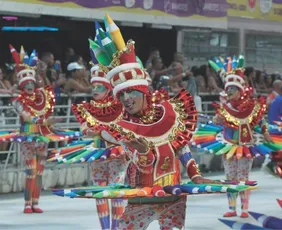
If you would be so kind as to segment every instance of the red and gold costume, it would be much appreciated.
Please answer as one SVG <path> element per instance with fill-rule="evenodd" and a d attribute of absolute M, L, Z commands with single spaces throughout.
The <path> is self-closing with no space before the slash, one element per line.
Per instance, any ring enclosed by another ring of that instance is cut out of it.
<path fill-rule="evenodd" d="M 198 144 L 203 143 L 208 150 L 214 152 L 216 154 L 223 154 L 223 163 L 227 180 L 234 180 L 245 181 L 249 180 L 249 176 L 254 156 L 266 154 L 264 151 L 264 146 L 259 144 L 257 139 L 254 135 L 255 126 L 260 126 L 262 134 L 268 135 L 268 128 L 264 116 L 266 105 L 264 98 L 252 98 L 252 89 L 247 87 L 243 78 L 244 74 L 243 63 L 244 65 L 244 59 L 242 55 L 240 55 L 239 59 L 233 58 L 228 58 L 228 63 L 225 64 L 225 69 L 223 68 L 224 64 L 217 58 L 215 58 L 216 62 L 210 61 L 211 66 L 217 71 L 221 71 L 220 74 L 223 78 L 226 87 L 224 88 L 226 96 L 222 96 L 220 104 L 214 103 L 216 110 L 215 123 L 222 124 L 223 128 L 223 140 L 221 141 L 209 144 L 203 142 L 206 140 L 199 141 Z M 236 200 L 239 193 L 228 193 L 229 209 L 231 210 L 225 214 L 225 217 L 229 217 L 237 215 L 236 210 Z M 250 191 L 240 192 L 242 213 L 241 217 L 248 217 L 248 208 L 250 193 Z M 229 99 L 228 94 L 233 94 L 234 87 L 236 88 L 239 94 L 238 99 Z M 198 141 L 195 136 L 195 141 Z M 209 140 L 213 142 L 213 139 Z"/>
<path fill-rule="evenodd" d="M 193 184 L 181 185 L 180 162 L 184 166 L 189 177 L 196 183 L 209 183 L 210 181 L 201 177 L 197 164 L 193 158 L 188 144 L 196 127 L 197 114 L 192 95 L 183 89 L 176 97 L 168 100 L 163 92 L 156 92 L 152 96 L 148 86 L 148 74 L 136 60 L 134 42 L 130 39 L 126 45 L 118 28 L 111 18 L 107 14 L 106 19 L 106 33 L 99 29 L 101 47 L 96 42 L 92 41 L 96 57 L 100 65 L 106 70 L 108 79 L 113 88 L 113 95 L 120 100 L 125 107 L 124 115 L 111 123 L 99 122 L 97 128 L 114 138 L 123 148 L 130 163 L 128 174 L 130 186 L 113 186 L 103 187 L 99 186 L 81 189 L 79 188 L 68 191 L 54 190 L 54 194 L 78 197 L 101 198 L 109 199 L 119 197 L 128 200 L 128 204 L 120 220 L 118 229 L 146 229 L 152 221 L 158 220 L 162 229 L 183 228 L 185 224 L 186 194 L 215 191 L 213 186 L 205 184 L 200 188 Z M 120 98 L 131 93 L 132 104 L 130 106 L 135 112 L 129 113 L 125 101 Z M 142 145 L 144 152 L 138 147 L 134 148 L 128 143 L 143 139 Z M 81 122 L 87 121 L 88 125 L 97 124 L 96 120 L 85 116 Z M 215 186 L 219 191 L 226 192 L 221 186 Z"/>
<path fill-rule="evenodd" d="M 127 90 L 136 90 L 144 94 L 148 105 L 146 109 L 142 111 L 142 116 L 131 115 L 125 112 L 122 120 L 110 125 L 107 131 L 121 143 L 132 163 L 129 170 L 130 180 L 130 185 L 134 187 L 151 187 L 154 195 L 158 197 L 163 196 L 165 193 L 162 187 L 178 185 L 181 179 L 179 166 L 180 168 L 180 161 L 186 169 L 188 176 L 192 179 L 201 176 L 196 163 L 191 154 L 188 143 L 192 136 L 191 131 L 195 130 L 197 119 L 197 114 L 192 96 L 187 91 L 183 90 L 174 98 L 170 100 L 165 100 L 159 104 L 152 103 L 152 96 L 148 89 L 147 73 L 136 60 L 134 42 L 130 40 L 125 47 L 119 47 L 125 42 L 114 40 L 116 46 L 121 48 L 114 56 L 112 63 L 113 69 L 107 73 L 107 77 L 110 81 L 113 88 L 114 97 L 119 98 L 119 94 Z M 150 201 L 145 199 L 129 200 L 129 203 L 120 221 L 120 229 L 145 229 L 153 220 L 158 219 L 163 228 L 184 227 L 186 201 L 186 197 L 173 199 L 169 198 L 165 198 L 161 201 L 157 199 Z M 149 151 L 143 154 L 137 152 L 136 150 L 128 148 L 123 141 L 140 137 L 145 138 L 149 147 Z M 145 212 L 154 212 L 149 219 Z M 113 25 L 113 21 L 107 15 L 108 23 Z M 143 204 L 134 204 L 137 203 L 141 202 Z M 150 202 L 149 206 L 145 203 Z"/>
<path fill-rule="evenodd" d="M 98 83 L 104 85 L 109 92 L 103 99 L 97 101 L 94 98 L 88 102 L 84 102 L 81 104 L 73 104 L 72 109 L 74 113 L 81 125 L 81 129 L 84 135 L 87 135 L 91 131 L 95 131 L 94 142 L 91 144 L 92 148 L 105 148 L 109 149 L 113 146 L 118 144 L 113 138 L 104 131 L 100 131 L 98 127 L 103 124 L 106 125 L 121 118 L 123 112 L 123 108 L 120 102 L 113 97 L 112 92 L 112 88 L 109 81 L 106 79 L 106 75 L 97 65 L 91 68 L 91 84 Z M 93 185 L 105 186 L 112 184 L 124 184 L 125 177 L 128 164 L 126 159 L 123 151 L 120 151 L 120 147 L 116 146 L 111 149 L 112 153 L 115 149 L 117 154 L 110 154 L 107 159 L 93 161 L 91 164 L 92 177 Z M 111 211 L 112 221 L 110 219 L 109 203 L 107 199 L 97 199 L 96 204 L 102 230 L 103 229 L 117 229 L 118 221 L 124 210 L 123 200 L 117 199 L 113 199 L 111 203 L 112 205 L 112 213 Z M 85 148 L 90 149 L 87 145 Z"/>
<path fill-rule="evenodd" d="M 38 206 L 38 201 L 40 196 L 40 192 L 42 184 L 42 175 L 47 155 L 48 142 L 53 141 L 59 141 L 68 139 L 71 136 L 78 135 L 74 132 L 55 131 L 48 123 L 51 115 L 54 111 L 55 99 L 54 93 L 51 87 L 40 88 L 36 88 L 35 67 L 38 59 L 34 50 L 29 58 L 27 54 L 25 54 L 22 47 L 20 55 L 10 44 L 10 49 L 15 62 L 18 82 L 22 93 L 12 100 L 14 106 L 20 117 L 20 130 L 13 139 L 16 141 L 21 142 L 21 151 L 25 161 L 26 169 L 25 189 L 24 190 L 25 206 L 24 213 L 30 213 L 35 212 L 39 213 L 43 212 Z M 32 84 L 32 89 L 30 93 L 24 88 L 28 84 Z"/>

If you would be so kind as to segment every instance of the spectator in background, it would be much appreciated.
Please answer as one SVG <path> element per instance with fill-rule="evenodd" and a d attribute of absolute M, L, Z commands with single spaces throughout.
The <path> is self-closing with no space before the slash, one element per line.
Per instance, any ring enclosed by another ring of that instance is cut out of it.
<path fill-rule="evenodd" d="M 47 85 L 52 86 L 53 82 L 57 80 L 58 79 L 57 74 L 53 67 L 55 62 L 53 53 L 48 52 L 46 52 L 42 54 L 40 59 L 38 62 L 37 67 L 37 77 L 39 78 L 38 81 L 41 87 L 43 87 Z"/>
<path fill-rule="evenodd" d="M 217 85 L 215 80 L 211 74 L 210 69 L 208 65 L 203 65 L 201 66 L 200 66 L 197 72 L 196 80 L 198 87 L 200 93 L 218 93 L 224 90 L 222 89 Z"/>
<path fill-rule="evenodd" d="M 197 111 L 200 112 L 202 112 L 202 101 L 200 96 L 199 98 L 198 88 L 195 76 L 197 75 L 198 68 L 196 67 L 198 66 L 193 66 L 190 71 L 190 74 L 186 74 L 188 75 L 183 78 L 183 80 L 184 88 L 190 92 L 192 96 L 193 96 Z"/>
<path fill-rule="evenodd" d="M 57 79 L 54 79 L 52 83 L 56 96 L 57 104 L 60 103 L 60 95 L 63 90 L 64 86 L 66 83 L 66 77 L 62 70 L 61 63 L 59 60 L 56 60 L 54 64 L 54 70 L 56 73 L 56 75 Z"/>
<path fill-rule="evenodd" d="M 76 62 L 80 65 L 85 66 L 84 60 L 83 60 L 82 56 L 76 55 L 72 55 L 69 59 L 69 63 L 68 64 L 72 62 Z"/>
<path fill-rule="evenodd" d="M 191 74 L 187 75 L 184 77 L 183 78 L 184 88 L 185 88 L 190 92 L 193 97 L 197 96 L 198 94 L 198 88 L 195 76 L 196 76 L 198 68 L 196 67 L 198 66 L 193 66 L 190 71 Z"/>
<path fill-rule="evenodd" d="M 75 57 L 75 52 L 73 48 L 69 47 L 70 48 L 67 48 L 65 55 L 65 59 L 63 63 L 61 64 L 63 64 L 62 67 L 63 72 L 67 72 L 67 67 L 70 62 L 71 62 L 71 59 L 74 55 Z"/>
<path fill-rule="evenodd" d="M 84 67 L 76 62 L 71 62 L 67 67 L 67 78 L 68 78 L 66 83 L 64 89 L 67 93 L 74 93 L 72 92 L 81 93 L 87 93 L 87 94 L 92 92 L 92 87 L 91 87 L 89 82 L 86 82 L 83 75 L 84 71 Z"/>
<path fill-rule="evenodd" d="M 263 72 L 259 70 L 256 70 L 255 73 L 255 87 L 257 92 L 261 93 L 265 93 L 267 92 L 267 88 L 265 84 L 265 77 Z"/>
<path fill-rule="evenodd" d="M 273 80 L 278 80 L 276 79 L 282 80 L 281 74 L 277 71 L 273 74 L 275 75 L 275 79 Z"/>
<path fill-rule="evenodd" d="M 278 95 L 281 94 L 281 89 L 282 81 L 280 80 L 275 80 L 273 83 L 272 88 L 273 88 L 272 92 L 268 95 L 267 100 L 267 107 L 269 107 L 269 106 Z"/>
<path fill-rule="evenodd" d="M 255 94 L 255 86 L 254 82 L 255 76 L 255 71 L 253 67 L 246 67 L 245 70 L 244 74 L 244 78 L 245 82 L 248 86 L 253 88 Z"/>
<path fill-rule="evenodd" d="M 3 94 L 12 94 L 18 92 L 16 91 L 17 87 L 15 86 L 11 86 L 11 85 L 7 77 L 6 71 L 5 73 L 3 66 L 2 68 L 1 66 L 0 71 L 0 93 Z M 4 102 L 2 105 L 5 104 Z"/>
<path fill-rule="evenodd" d="M 267 90 L 268 93 L 271 93 L 272 89 L 273 89 L 272 86 L 275 79 L 275 74 L 270 74 L 272 75 L 267 75 L 265 78 L 265 83 Z"/>
<path fill-rule="evenodd" d="M 172 69 L 168 83 L 169 89 L 170 87 L 170 92 L 174 95 L 178 93 L 183 87 L 182 80 L 183 77 L 188 76 L 188 72 L 187 74 L 183 72 L 183 66 L 178 62 L 174 62 L 171 66 Z"/>
<path fill-rule="evenodd" d="M 148 73 L 151 74 L 151 73 L 153 69 L 153 63 L 152 63 L 154 58 L 158 58 L 160 57 L 160 53 L 158 49 L 156 48 L 152 48 L 150 52 L 148 60 L 146 61 L 145 68 Z"/>
<path fill-rule="evenodd" d="M 19 93 L 21 92 L 18 88 L 17 75 L 15 70 L 15 66 L 12 64 L 6 64 L 8 63 L 5 64 L 6 68 L 6 73 L 4 79 L 6 85 L 7 83 L 8 88 L 13 87 L 15 88 L 15 93 Z"/>
<path fill-rule="evenodd" d="M 83 60 L 83 57 L 78 55 L 75 55 L 70 58 L 71 62 L 76 62 L 80 65 L 84 67 L 84 69 L 82 71 L 84 81 L 88 83 L 90 79 L 90 72 L 87 67 L 87 63 Z"/>
<path fill-rule="evenodd" d="M 184 61 L 185 59 L 183 54 L 179 52 L 175 52 L 173 58 L 173 63 L 171 64 L 172 66 L 174 62 L 180 63 L 183 67 L 184 65 Z"/>
<path fill-rule="evenodd" d="M 281 121 L 282 111 L 282 81 L 280 80 L 275 80 L 273 84 L 273 88 L 275 89 L 276 96 L 273 100 L 273 102 L 269 105 L 269 109 L 268 116 L 269 122 L 270 124 L 274 124 L 274 121 Z"/>
<path fill-rule="evenodd" d="M 165 75 L 169 75 L 174 69 L 174 67 L 166 68 L 165 69 L 161 58 L 159 57 L 155 57 L 152 61 L 153 68 L 150 75 L 152 79 L 153 84 L 152 84 L 154 89 L 158 88 L 157 87 L 157 85 L 161 76 Z"/>

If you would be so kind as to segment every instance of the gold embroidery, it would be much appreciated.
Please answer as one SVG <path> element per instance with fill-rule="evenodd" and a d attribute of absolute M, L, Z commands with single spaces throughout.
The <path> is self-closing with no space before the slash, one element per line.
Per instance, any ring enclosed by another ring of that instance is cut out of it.
<path fill-rule="evenodd" d="M 82 104 L 78 104 L 77 107 L 77 109 L 80 113 L 83 118 L 86 119 L 87 123 L 91 126 L 96 126 L 100 123 L 101 124 L 106 124 L 111 126 L 109 127 L 116 129 L 116 125 L 112 124 L 113 123 L 119 121 L 122 117 L 122 112 L 114 121 L 110 122 L 103 122 L 96 119 L 92 116 L 89 112 Z"/>
<path fill-rule="evenodd" d="M 89 102 L 94 106 L 98 108 L 103 108 L 112 106 L 112 102 L 111 101 L 104 103 L 99 103 L 92 100 Z"/>
<path fill-rule="evenodd" d="M 44 92 L 42 92 L 45 96 L 46 99 L 44 108 L 41 110 L 37 110 L 32 107 L 30 107 L 30 111 L 37 116 L 45 115 L 50 108 L 51 108 L 50 101 L 51 100 L 54 98 L 54 94 L 50 91 L 44 90 Z M 33 95 L 29 98 L 34 101 L 36 99 L 35 95 Z"/>
<path fill-rule="evenodd" d="M 125 48 L 113 54 L 113 58 L 111 63 L 110 66 L 115 67 L 120 65 L 120 56 L 125 53 L 130 53 L 131 51 L 130 47 L 132 47 L 130 46 L 135 44 L 135 42 L 134 41 L 130 39 L 130 41 L 129 39 Z"/>
<path fill-rule="evenodd" d="M 167 142 L 171 142 L 175 140 L 179 134 L 179 130 L 180 132 L 189 131 L 184 123 L 188 116 L 185 108 L 182 107 L 184 107 L 184 103 L 179 100 L 175 99 L 170 99 L 170 103 L 172 107 L 176 114 L 177 120 L 178 121 L 174 123 L 176 124 L 171 128 L 167 137 L 168 138 L 164 138 L 161 140 L 148 141 L 148 146 L 151 150 L 152 149 L 156 146 L 160 145 Z M 112 130 L 116 130 L 117 131 L 123 136 L 125 136 L 132 139 L 136 138 L 135 133 L 123 128 L 120 126 L 116 124 L 111 123 L 110 126 Z M 146 123 L 154 123 L 150 121 L 151 117 L 147 117 L 144 119 L 143 117 L 143 122 Z M 155 109 L 153 105 L 153 112 L 151 113 L 155 113 Z M 155 115 L 150 114 L 146 116 L 153 116 Z M 194 126 L 196 125 L 192 122 L 190 123 Z M 193 130 L 193 127 L 190 129 Z"/>
<path fill-rule="evenodd" d="M 248 123 L 250 124 L 253 120 L 253 118 L 257 116 L 261 108 L 259 103 L 256 103 L 252 112 L 249 116 L 243 119 L 240 119 L 231 115 L 230 113 L 226 111 L 226 110 L 222 105 L 219 111 L 220 115 L 221 115 L 225 118 L 227 122 L 232 123 L 237 126 L 238 126 L 243 123 Z"/>
<path fill-rule="evenodd" d="M 161 166 L 160 169 L 164 171 L 166 171 L 168 169 L 170 162 L 170 158 L 169 157 L 165 157 L 164 162 Z"/>
<path fill-rule="evenodd" d="M 198 164 L 195 163 L 193 166 L 196 168 L 197 175 L 198 173 L 200 175 L 201 174 Z"/>
<path fill-rule="evenodd" d="M 154 120 L 156 115 L 156 109 L 153 107 L 149 112 L 140 118 L 141 121 L 145 124 L 149 124 L 153 123 Z"/>
<path fill-rule="evenodd" d="M 147 160 L 148 160 L 147 156 L 140 156 L 139 161 L 140 165 L 145 166 L 147 165 Z"/>
<path fill-rule="evenodd" d="M 247 137 L 247 133 L 248 133 L 246 128 L 243 128 L 243 129 L 242 133 L 243 137 Z"/>
<path fill-rule="evenodd" d="M 170 175 L 166 175 L 162 177 L 154 182 L 154 185 L 167 186 L 173 185 L 173 182 L 174 174 L 168 174 Z"/>

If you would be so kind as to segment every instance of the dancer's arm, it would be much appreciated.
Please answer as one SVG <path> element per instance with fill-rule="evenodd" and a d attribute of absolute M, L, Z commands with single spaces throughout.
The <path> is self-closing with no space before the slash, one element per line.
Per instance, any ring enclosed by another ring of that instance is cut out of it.
<path fill-rule="evenodd" d="M 196 162 L 191 153 L 190 149 L 188 145 L 185 145 L 181 150 L 177 152 L 179 158 L 182 164 L 186 170 L 188 176 L 193 182 L 197 184 L 204 183 L 217 183 L 209 179 L 203 178 Z"/>
<path fill-rule="evenodd" d="M 146 142 L 144 139 L 140 138 L 135 138 L 135 139 L 128 141 L 124 141 L 123 143 L 123 147 L 127 155 L 133 162 L 138 168 L 141 172 L 146 173 L 151 173 L 153 170 L 153 165 L 155 161 L 155 156 L 153 150 L 152 150 L 148 147 Z"/>
<path fill-rule="evenodd" d="M 26 122 L 39 125 L 45 125 L 50 126 L 58 122 L 59 120 L 55 118 L 51 118 L 47 119 L 38 117 L 39 116 L 34 116 L 29 112 L 25 110 L 23 104 L 19 101 L 17 100 L 13 102 L 13 106 L 14 105 L 17 112 L 24 120 Z"/>
<path fill-rule="evenodd" d="M 273 141 L 268 131 L 268 125 L 265 119 L 263 117 L 259 124 L 261 128 L 262 132 L 262 134 L 263 134 L 266 141 L 271 142 Z"/>

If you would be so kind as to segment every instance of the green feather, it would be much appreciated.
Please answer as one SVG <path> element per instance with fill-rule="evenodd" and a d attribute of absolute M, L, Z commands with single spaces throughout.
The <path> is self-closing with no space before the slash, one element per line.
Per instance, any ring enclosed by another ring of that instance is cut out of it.
<path fill-rule="evenodd" d="M 211 60 L 208 61 L 208 62 L 213 69 L 217 72 L 221 69 L 220 68 L 216 63 Z"/>
<path fill-rule="evenodd" d="M 238 68 L 243 68 L 245 63 L 245 60 L 243 55 L 241 53 L 238 60 Z"/>

